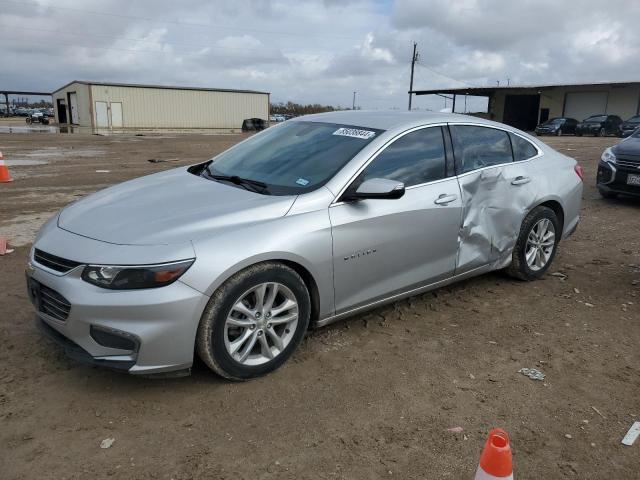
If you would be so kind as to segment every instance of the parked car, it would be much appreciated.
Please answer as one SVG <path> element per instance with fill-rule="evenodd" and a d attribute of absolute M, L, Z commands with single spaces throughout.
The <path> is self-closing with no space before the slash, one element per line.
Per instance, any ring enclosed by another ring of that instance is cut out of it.
<path fill-rule="evenodd" d="M 620 125 L 619 136 L 623 138 L 630 136 L 634 131 L 640 128 L 640 114 L 632 117 L 625 121 Z"/>
<path fill-rule="evenodd" d="M 576 126 L 576 136 L 589 135 L 600 136 L 602 137 L 613 134 L 617 135 L 619 132 L 619 128 L 623 120 L 619 116 L 613 115 L 594 115 L 585 119 Z"/>
<path fill-rule="evenodd" d="M 619 194 L 636 196 L 640 196 L 640 129 L 636 129 L 632 134 L 621 141 L 616 145 L 605 150 L 598 165 L 597 180 L 597 186 L 601 195 L 605 198 L 611 199 L 616 198 Z"/>
<path fill-rule="evenodd" d="M 535 130 L 536 135 L 555 135 L 559 136 L 565 134 L 575 134 L 576 128 L 578 121 L 572 118 L 559 117 L 553 118 L 537 126 Z"/>
<path fill-rule="evenodd" d="M 27 124 L 40 123 L 45 125 L 49 125 L 49 119 L 42 111 L 33 109 L 30 113 L 25 120 Z"/>
<path fill-rule="evenodd" d="M 503 269 L 520 280 L 534 280 L 543 276 L 553 261 L 559 241 L 572 234 L 578 224 L 582 193 L 582 173 L 575 161 L 513 127 L 468 116 L 436 113 L 343 111 L 299 117 L 258 133 L 206 162 L 150 175 L 107 188 L 69 205 L 47 222 L 37 236 L 27 266 L 29 295 L 36 308 L 40 326 L 75 358 L 139 375 L 188 373 L 196 353 L 214 371 L 229 379 L 244 380 L 274 371 L 290 357 L 310 326 L 322 326 L 348 316 L 492 270 Z"/>
<path fill-rule="evenodd" d="M 243 121 L 242 127 L 242 131 L 260 131 L 265 129 L 266 123 L 265 121 L 259 118 L 250 118 Z"/>
<path fill-rule="evenodd" d="M 270 116 L 270 121 L 273 122 L 281 122 L 285 121 L 285 117 L 281 115 L 277 114 Z"/>

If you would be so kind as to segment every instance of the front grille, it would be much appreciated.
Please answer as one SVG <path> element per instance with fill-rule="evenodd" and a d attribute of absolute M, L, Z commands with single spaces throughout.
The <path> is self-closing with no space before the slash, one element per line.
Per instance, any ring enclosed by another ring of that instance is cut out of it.
<path fill-rule="evenodd" d="M 65 273 L 80 265 L 82 263 L 62 258 L 42 251 L 43 250 L 35 249 L 34 256 L 34 260 L 39 264 L 53 270 L 58 272 Z"/>
<path fill-rule="evenodd" d="M 626 155 L 622 156 L 616 156 L 616 164 L 620 166 L 629 168 L 636 169 L 640 167 L 640 155 Z"/>
<path fill-rule="evenodd" d="M 64 321 L 68 318 L 71 309 L 71 305 L 67 299 L 54 290 L 41 284 L 39 286 L 39 302 L 38 307 L 39 311 L 59 320 Z"/>

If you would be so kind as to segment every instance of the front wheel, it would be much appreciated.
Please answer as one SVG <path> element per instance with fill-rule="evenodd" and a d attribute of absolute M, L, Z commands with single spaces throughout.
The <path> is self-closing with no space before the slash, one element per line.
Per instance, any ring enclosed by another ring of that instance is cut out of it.
<path fill-rule="evenodd" d="M 540 279 L 549 268 L 556 254 L 557 246 L 561 236 L 561 228 L 557 216 L 553 210 L 544 206 L 537 206 L 524 218 L 517 241 L 512 253 L 512 261 L 505 271 L 512 277 L 528 281 Z"/>
<path fill-rule="evenodd" d="M 292 354 L 301 341 L 309 325 L 311 306 L 309 293 L 303 280 L 294 270 L 283 264 L 267 262 L 248 267 L 230 278 L 213 294 L 201 318 L 196 337 L 196 349 L 200 358 L 214 371 L 225 378 L 241 381 L 264 375 L 280 367 Z"/>
<path fill-rule="evenodd" d="M 562 130 L 560 129 L 558 129 L 556 133 L 557 136 L 562 136 Z"/>
<path fill-rule="evenodd" d="M 612 200 L 617 198 L 618 194 L 614 192 L 612 192 L 606 191 L 602 189 L 598 189 L 600 194 L 603 198 Z"/>
<path fill-rule="evenodd" d="M 604 137 L 606 136 L 606 132 L 605 128 L 601 128 L 599 131 L 599 135 L 600 137 Z"/>

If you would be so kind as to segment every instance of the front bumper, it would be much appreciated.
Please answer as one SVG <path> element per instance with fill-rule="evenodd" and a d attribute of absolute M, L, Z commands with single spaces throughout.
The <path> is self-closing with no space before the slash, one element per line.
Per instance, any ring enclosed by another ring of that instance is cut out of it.
<path fill-rule="evenodd" d="M 81 273 L 84 266 L 79 266 L 64 274 L 52 271 L 35 263 L 32 256 L 27 269 L 30 298 L 36 307 L 36 313 L 44 331 L 58 343 L 62 343 L 67 354 L 76 360 L 125 371 L 134 374 L 148 375 L 188 371 L 192 366 L 196 331 L 202 313 L 209 298 L 178 280 L 170 285 L 159 288 L 123 291 L 101 289 L 82 280 Z M 33 292 L 43 286 L 43 292 Z"/>
<path fill-rule="evenodd" d="M 597 180 L 597 188 L 604 193 L 614 193 L 633 196 L 640 196 L 640 186 L 634 185 L 629 185 L 627 182 L 628 175 L 640 175 L 640 169 L 636 168 L 628 168 L 623 166 L 610 164 L 601 160 L 598 165 Z"/>
<path fill-rule="evenodd" d="M 534 132 L 538 135 L 557 135 L 557 129 L 540 128 L 536 128 Z"/>

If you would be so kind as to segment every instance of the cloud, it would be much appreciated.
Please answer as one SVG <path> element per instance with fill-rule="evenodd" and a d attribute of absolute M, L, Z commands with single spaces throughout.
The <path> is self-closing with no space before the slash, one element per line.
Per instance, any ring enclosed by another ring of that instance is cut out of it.
<path fill-rule="evenodd" d="M 257 0 L 246 2 L 199 0 L 156 0 L 152 3 L 123 0 L 3 0 L 0 15 L 0 54 L 4 60 L 0 83 L 9 89 L 52 90 L 74 79 L 269 90 L 273 100 L 349 105 L 356 90 L 358 105 L 365 108 L 406 108 L 412 42 L 417 42 L 421 58 L 415 72 L 415 88 L 428 88 L 492 84 L 510 78 L 512 84 L 625 80 L 639 80 L 640 48 L 640 3 L 621 0 L 582 0 L 579 7 L 555 0 L 521 0 L 515 3 L 501 0 L 332 0 Z M 442 109 L 443 99 L 419 97 L 413 103 L 420 108 Z"/>

